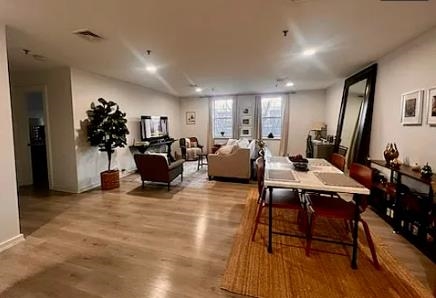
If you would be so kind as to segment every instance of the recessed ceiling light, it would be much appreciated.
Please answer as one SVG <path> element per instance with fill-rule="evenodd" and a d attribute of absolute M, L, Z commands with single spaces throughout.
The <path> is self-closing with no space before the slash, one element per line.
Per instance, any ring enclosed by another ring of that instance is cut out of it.
<path fill-rule="evenodd" d="M 314 49 L 308 49 L 304 50 L 302 54 L 304 55 L 302 56 L 311 56 L 315 54 L 316 54 L 316 50 Z"/>
<path fill-rule="evenodd" d="M 156 73 L 157 69 L 154 65 L 150 65 L 146 67 L 146 70 L 150 73 Z"/>
<path fill-rule="evenodd" d="M 286 83 L 286 86 L 289 87 L 294 86 L 294 83 L 289 81 L 289 82 Z"/>
<path fill-rule="evenodd" d="M 195 90 L 198 94 L 199 93 L 203 91 L 203 89 L 199 87 L 196 87 Z"/>

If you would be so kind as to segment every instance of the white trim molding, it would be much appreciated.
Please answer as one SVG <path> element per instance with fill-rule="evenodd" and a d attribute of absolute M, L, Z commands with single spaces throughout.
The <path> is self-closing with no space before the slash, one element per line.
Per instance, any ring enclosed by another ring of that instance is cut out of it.
<path fill-rule="evenodd" d="M 13 237 L 7 240 L 0 243 L 0 252 L 1 252 L 19 243 L 20 242 L 25 240 L 23 234 L 19 234 L 19 235 Z"/>

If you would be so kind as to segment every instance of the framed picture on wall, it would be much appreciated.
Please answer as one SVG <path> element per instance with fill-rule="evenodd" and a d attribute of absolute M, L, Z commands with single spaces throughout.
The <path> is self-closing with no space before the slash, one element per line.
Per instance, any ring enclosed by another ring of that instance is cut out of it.
<path fill-rule="evenodd" d="M 251 127 L 253 124 L 253 117 L 251 116 L 241 116 L 240 119 L 240 125 L 243 126 L 247 126 Z"/>
<path fill-rule="evenodd" d="M 428 124 L 431 125 L 436 125 L 436 87 L 429 89 L 428 94 Z"/>
<path fill-rule="evenodd" d="M 196 123 L 196 113 L 194 112 L 186 112 L 186 124 L 189 125 L 195 125 Z"/>
<path fill-rule="evenodd" d="M 241 117 L 244 116 L 249 116 L 253 115 L 253 108 L 250 106 L 243 106 L 245 107 L 241 107 L 240 112 Z"/>
<path fill-rule="evenodd" d="M 402 110 L 401 121 L 402 125 L 421 125 L 422 121 L 422 106 L 423 96 L 424 90 L 417 90 L 406 93 L 402 94 Z"/>
<path fill-rule="evenodd" d="M 240 137 L 251 137 L 252 133 L 252 128 L 248 127 L 244 127 L 240 129 Z"/>

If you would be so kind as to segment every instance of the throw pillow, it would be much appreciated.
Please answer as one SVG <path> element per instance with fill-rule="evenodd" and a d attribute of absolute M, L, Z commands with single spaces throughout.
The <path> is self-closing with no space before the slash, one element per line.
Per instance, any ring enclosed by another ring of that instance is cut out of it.
<path fill-rule="evenodd" d="M 190 148 L 191 146 L 191 142 L 189 138 L 185 138 L 185 144 L 186 148 Z"/>
<path fill-rule="evenodd" d="M 231 152 L 232 154 L 236 152 L 236 151 L 240 149 L 240 146 L 237 144 L 235 144 L 231 147 L 233 147 Z"/>
<path fill-rule="evenodd" d="M 256 150 L 256 140 L 252 140 L 249 144 L 248 149 L 249 147 L 250 153 L 250 159 L 255 159 L 257 157 Z"/>
<path fill-rule="evenodd" d="M 226 146 L 227 145 L 233 145 L 239 140 L 233 139 L 228 139 Z"/>
<path fill-rule="evenodd" d="M 234 146 L 232 145 L 226 145 L 222 146 L 218 149 L 216 153 L 219 155 L 228 155 L 232 153 L 233 149 Z"/>
<path fill-rule="evenodd" d="M 246 139 L 241 139 L 239 140 L 238 140 L 237 144 L 238 144 L 240 148 L 248 148 L 249 144 L 249 141 Z"/>
<path fill-rule="evenodd" d="M 166 161 L 169 166 L 169 163 L 167 153 L 150 152 L 148 152 L 144 153 L 150 155 L 152 155 L 163 156 L 161 157 L 165 158 Z"/>

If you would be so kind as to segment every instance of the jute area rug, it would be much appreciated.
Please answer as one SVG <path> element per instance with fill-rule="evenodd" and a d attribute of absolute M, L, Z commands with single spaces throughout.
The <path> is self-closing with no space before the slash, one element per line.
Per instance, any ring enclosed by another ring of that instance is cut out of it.
<path fill-rule="evenodd" d="M 257 191 L 251 191 L 247 198 L 247 204 L 228 261 L 227 267 L 223 277 L 221 288 L 232 293 L 257 297 L 393 297 L 434 297 L 394 259 L 378 240 L 374 238 L 381 267 L 378 271 L 371 262 L 369 249 L 364 238 L 363 230 L 359 230 L 360 246 L 359 244 L 358 271 L 350 268 L 351 252 L 351 247 L 316 241 L 312 242 L 312 249 L 310 257 L 305 256 L 305 240 L 300 238 L 277 235 L 273 235 L 273 254 L 268 254 L 266 248 L 267 240 L 267 226 L 260 224 L 255 241 L 251 242 L 251 235 L 257 208 Z M 350 238 L 345 231 L 344 224 L 340 221 L 319 219 L 314 232 L 319 236 L 326 235 L 339 239 Z M 295 213 L 289 210 L 274 210 L 274 231 L 298 233 L 298 228 L 291 222 L 295 222 Z M 263 222 L 267 221 L 265 208 Z"/>

